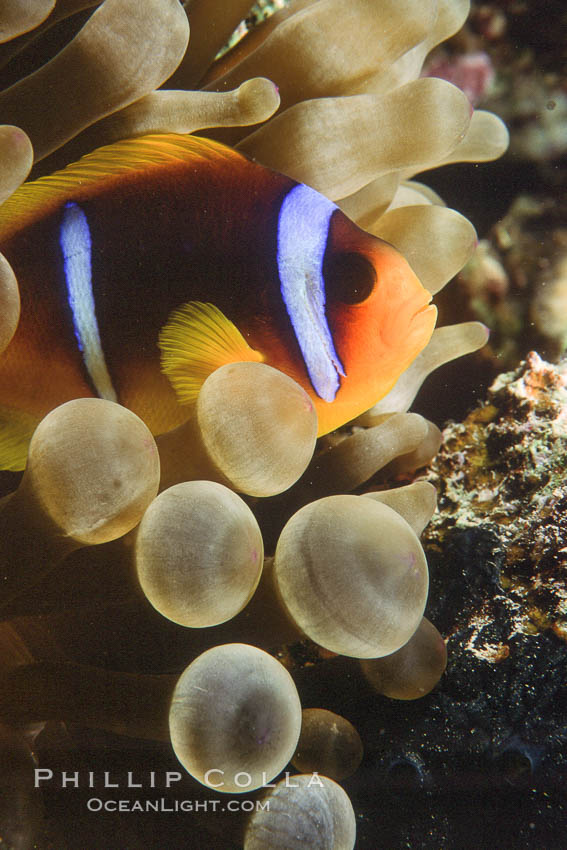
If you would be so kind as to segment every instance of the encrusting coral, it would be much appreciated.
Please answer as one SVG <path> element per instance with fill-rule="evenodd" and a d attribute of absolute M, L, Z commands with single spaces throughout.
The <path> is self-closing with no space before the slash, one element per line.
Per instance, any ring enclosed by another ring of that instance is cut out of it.
<path fill-rule="evenodd" d="M 191 2 L 185 10 L 176 0 L 80 2 L 56 4 L 53 18 L 97 7 L 65 48 L 43 66 L 0 92 L 0 120 L 8 126 L 0 128 L 0 198 L 6 199 L 29 174 L 33 146 L 36 176 L 62 166 L 96 145 L 147 132 L 207 132 L 262 163 L 318 189 L 364 229 L 400 249 L 430 294 L 439 291 L 470 257 L 476 239 L 472 225 L 412 177 L 423 171 L 450 162 L 487 160 L 501 155 L 508 141 L 503 123 L 488 113 L 473 112 L 465 95 L 444 80 L 418 79 L 427 52 L 460 28 L 468 12 L 468 0 L 350 0 L 300 0 L 279 12 L 216 62 L 214 57 L 249 8 L 249 2 Z M 169 551 L 144 537 L 154 511 L 181 491 L 169 486 L 214 468 L 217 484 L 177 484 L 219 494 L 226 485 L 248 495 L 266 538 L 293 514 L 279 538 L 274 564 L 247 607 L 226 625 L 233 642 L 245 640 L 245 620 L 266 604 L 268 622 L 279 600 L 301 631 L 329 650 L 369 658 L 400 651 L 422 621 L 428 586 L 427 565 L 417 536 L 435 508 L 431 487 L 419 483 L 401 492 L 368 494 L 371 499 L 342 494 L 366 483 L 380 468 L 416 469 L 430 459 L 440 443 L 436 427 L 407 411 L 426 376 L 444 362 L 480 348 L 486 340 L 485 326 L 473 321 L 436 330 L 427 346 L 384 399 L 340 435 L 330 435 L 312 459 L 317 423 L 299 385 L 287 384 L 276 401 L 259 387 L 266 367 L 257 363 L 233 365 L 250 367 L 249 385 L 238 399 L 230 399 L 232 371 L 214 373 L 199 397 L 196 418 L 176 434 L 158 437 L 164 491 L 149 507 L 132 548 L 128 539 L 119 553 L 101 548 L 121 568 L 133 548 L 159 561 Z M 174 749 L 183 765 L 201 781 L 211 766 L 255 773 L 254 788 L 277 775 L 294 755 L 301 724 L 300 698 L 281 664 L 258 648 L 238 645 L 208 648 L 184 673 L 173 695 L 171 727 Z M 355 817 L 345 792 L 329 779 L 306 789 L 309 777 L 298 777 L 299 792 L 279 784 L 271 792 L 272 809 L 251 819 L 244 843 L 245 848 L 354 847 Z M 219 719 L 227 699 L 226 685 L 191 687 L 192 678 L 205 660 L 221 658 L 231 677 L 230 694 L 238 692 L 247 712 L 254 693 L 260 702 L 253 757 L 246 734 L 229 728 L 224 736 L 201 725 L 185 740 L 177 712 L 190 691 L 195 701 L 192 717 Z M 29 37 L 8 41 L 39 26 L 47 33 L 53 4 L 43 4 L 41 13 L 11 1 L 1 31 L 5 69 Z M 218 609 L 204 619 L 198 596 L 189 622 L 176 611 L 172 619 L 194 627 L 218 623 L 240 610 L 258 582 L 262 542 L 253 520 L 254 568 L 232 611 Z M 6 347 L 17 324 L 19 304 L 14 278 L 4 260 L 0 268 L 0 345 Z M 313 577 L 313 599 L 300 587 L 290 591 L 290 573 L 305 561 L 311 565 L 336 560 L 338 586 L 326 595 L 316 592 L 321 582 L 330 589 L 330 576 Z M 110 457 L 88 437 L 95 463 L 87 472 L 113 482 L 123 458 Z M 316 797 L 329 832 L 321 836 L 303 794 Z M 82 470 L 82 444 L 68 440 L 70 465 Z M 116 534 L 125 534 L 140 518 L 158 487 L 152 477 L 152 495 Z M 17 519 L 7 501 L 1 515 L 11 535 Z M 268 699 L 266 693 L 284 678 L 292 689 Z M 222 540 L 223 528 L 204 510 L 202 518 Z M 198 629 L 191 656 L 203 634 L 214 643 L 219 632 Z M 159 474 L 155 444 L 147 434 L 153 472 Z M 50 530 L 51 539 L 74 536 L 56 515 L 62 532 Z M 172 670 L 167 651 L 152 674 Z M 248 517 L 249 510 L 233 492 L 226 498 Z M 81 507 L 78 484 L 76 506 L 83 519 L 99 503 Z M 266 636 L 275 652 L 282 635 L 276 628 Z M 200 446 L 197 460 L 181 445 L 189 440 Z M 35 463 L 33 443 L 24 483 L 32 478 Z M 37 437 L 64 408 L 58 408 L 39 426 Z M 101 542 L 82 532 L 75 535 L 82 544 Z M 249 654 L 267 669 L 255 676 Z M 291 488 L 281 504 L 266 498 Z M 42 522 L 34 520 L 34 535 L 43 534 Z M 48 448 L 41 462 L 49 464 L 54 449 Z M 338 596 L 348 590 L 352 609 Z M 290 818 L 296 824 L 295 839 L 288 833 Z M 222 576 L 214 596 L 225 595 Z M 349 634 L 356 619 L 362 634 Z M 59 488 L 58 472 L 49 489 Z M 235 783 L 224 791 L 240 792 Z"/>
<path fill-rule="evenodd" d="M 434 532 L 441 543 L 472 530 L 480 537 L 486 537 L 499 552 L 497 583 L 500 587 L 494 601 L 500 605 L 500 590 L 505 595 L 511 639 L 515 632 L 535 636 L 548 630 L 563 641 L 567 635 L 566 589 L 563 571 L 565 529 L 564 512 L 564 483 L 567 391 L 564 360 L 557 366 L 546 363 L 534 351 L 515 371 L 499 376 L 490 388 L 487 401 L 472 411 L 464 422 L 446 428 L 443 448 L 432 467 L 431 478 L 439 492 L 441 509 L 426 537 Z M 470 651 L 493 655 L 494 664 L 508 656 L 507 642 L 496 645 L 481 639 L 482 632 L 492 618 L 484 618 L 479 614 L 477 634 L 470 640 Z"/>

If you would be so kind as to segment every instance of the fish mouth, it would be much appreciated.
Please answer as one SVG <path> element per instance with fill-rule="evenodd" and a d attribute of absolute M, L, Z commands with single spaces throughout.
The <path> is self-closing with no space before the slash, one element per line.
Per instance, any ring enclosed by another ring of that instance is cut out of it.
<path fill-rule="evenodd" d="M 414 312 L 412 316 L 412 321 L 418 317 L 426 314 L 433 309 L 436 310 L 436 306 L 431 303 L 431 299 L 423 305 Z"/>

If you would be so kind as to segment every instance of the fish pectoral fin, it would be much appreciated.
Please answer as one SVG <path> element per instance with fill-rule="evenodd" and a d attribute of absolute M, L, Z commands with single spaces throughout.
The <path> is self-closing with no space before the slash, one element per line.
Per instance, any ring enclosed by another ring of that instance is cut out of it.
<path fill-rule="evenodd" d="M 17 471 L 23 470 L 26 465 L 29 443 L 35 429 L 39 423 L 39 419 L 19 411 L 4 407 L 0 405 L 0 469 L 4 470 Z"/>
<path fill-rule="evenodd" d="M 174 311 L 161 331 L 158 342 L 161 352 L 161 368 L 171 383 L 181 404 L 189 404 L 195 401 L 201 386 L 209 375 L 219 367 L 228 363 L 244 361 L 264 362 L 263 355 L 250 347 L 236 326 L 213 304 L 193 301 L 186 304 Z"/>

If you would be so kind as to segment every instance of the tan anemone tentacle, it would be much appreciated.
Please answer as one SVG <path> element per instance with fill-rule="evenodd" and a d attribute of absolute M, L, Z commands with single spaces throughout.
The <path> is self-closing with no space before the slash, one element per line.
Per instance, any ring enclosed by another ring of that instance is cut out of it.
<path fill-rule="evenodd" d="M 274 578 L 281 601 L 289 615 L 311 640 L 333 652 L 359 658 L 374 658 L 394 652 L 407 642 L 418 626 L 423 615 L 428 588 L 428 571 L 424 553 L 416 534 L 402 516 L 386 505 L 366 498 L 349 495 L 335 495 L 311 502 L 294 514 L 284 527 L 278 540 L 274 562 Z"/>
<path fill-rule="evenodd" d="M 502 119 L 492 113 L 481 110 L 474 110 L 468 130 L 464 138 L 451 154 L 437 165 L 449 164 L 453 162 L 477 162 L 490 161 L 501 157 L 508 147 L 509 143 L 509 132 Z"/>
<path fill-rule="evenodd" d="M 72 400 L 54 409 L 40 422 L 31 439 L 25 473 L 18 489 L 0 504 L 0 567 L 3 579 L 0 591 L 0 609 L 35 584 L 67 554 L 83 546 L 101 544 L 121 537 L 137 525 L 146 509 L 157 493 L 159 478 L 159 459 L 156 445 L 148 428 L 134 413 L 119 404 L 99 398 L 82 398 Z"/>
<path fill-rule="evenodd" d="M 284 110 L 301 100 L 324 97 L 367 93 L 371 79 L 413 46 L 427 37 L 436 16 L 436 3 L 431 0 L 383 0 L 379 5 L 373 0 L 349 0 L 349 4 L 336 0 L 320 0 L 302 7 L 282 20 L 254 50 L 224 76 L 216 79 L 211 85 L 218 89 L 235 86 L 252 76 L 268 74 L 279 86 Z"/>
<path fill-rule="evenodd" d="M 419 169 L 401 169 L 401 179 L 407 180 L 420 172 L 457 162 L 476 162 L 489 161 L 499 158 L 507 150 L 509 143 L 509 133 L 503 121 L 492 113 L 480 111 L 474 111 L 467 131 L 460 142 L 450 153 L 439 160 L 433 159 L 428 163 L 423 163 Z"/>
<path fill-rule="evenodd" d="M 416 631 L 405 645 L 392 655 L 380 658 L 362 660 L 360 665 L 367 680 L 376 691 L 392 699 L 411 700 L 423 697 L 435 687 L 446 669 L 447 661 L 447 650 L 444 640 L 434 625 L 425 616 Z"/>
<path fill-rule="evenodd" d="M 357 95 L 346 98 L 324 98 L 301 102 L 282 113 L 238 144 L 239 149 L 267 166 L 275 168 L 299 181 L 307 183 L 333 199 L 341 198 L 353 193 L 381 175 L 403 169 L 421 170 L 424 163 L 442 160 L 449 156 L 464 136 L 470 121 L 470 107 L 466 95 L 446 81 L 435 79 L 420 79 L 383 96 Z"/>
<path fill-rule="evenodd" d="M 313 777 L 311 773 L 292 776 L 290 781 L 286 778 L 279 781 L 274 788 L 268 790 L 260 805 L 254 810 L 247 827 L 244 840 L 243 850 L 302 850 L 306 848 L 320 850 L 353 850 L 356 838 L 356 818 L 351 802 L 342 787 L 326 776 L 321 776 L 318 782 L 313 783 Z"/>
<path fill-rule="evenodd" d="M 34 0 L 30 2 L 26 0 L 2 0 L 2 7 L 0 11 L 0 43 L 3 43 L 20 35 L 28 32 L 41 24 L 51 13 L 55 5 L 55 0 Z"/>
<path fill-rule="evenodd" d="M 22 127 L 32 139 L 36 160 L 42 159 L 95 121 L 133 102 L 153 90 L 171 74 L 184 54 L 189 38 L 187 18 L 178 0 L 148 0 L 142 5 L 134 0 L 105 0 L 71 42 L 49 62 L 34 73 L 18 82 L 0 94 L 0 113 L 6 121 Z"/>
<path fill-rule="evenodd" d="M 25 180 L 33 164 L 33 151 L 31 143 L 26 133 L 17 126 L 7 125 L 0 125 L 0 204 L 4 202 Z"/>
<path fill-rule="evenodd" d="M 388 480 L 398 476 L 411 475 L 420 469 L 429 465 L 437 454 L 442 444 L 442 432 L 435 423 L 425 420 L 427 425 L 427 431 L 423 439 L 412 451 L 398 454 L 395 458 L 380 471 L 380 477 Z"/>
<path fill-rule="evenodd" d="M 225 486 L 209 481 L 192 481 L 176 485 L 161 493 L 148 507 L 136 532 L 135 563 L 138 580 L 147 599 L 164 617 L 185 627 L 200 628 L 218 625 L 234 617 L 250 600 L 260 579 L 263 563 L 263 545 L 261 533 L 253 513 L 241 498 Z"/>
<path fill-rule="evenodd" d="M 195 89 L 218 52 L 222 49 L 233 32 L 249 11 L 251 6 L 250 0 L 192 0 L 185 2 L 191 30 L 191 47 L 185 54 L 179 66 L 167 84 L 167 88 Z"/>
<path fill-rule="evenodd" d="M 372 225 L 388 208 L 399 190 L 400 178 L 399 173 L 391 172 L 370 182 L 357 191 L 339 200 L 338 205 L 348 217 L 363 229 L 368 230 Z"/>
<path fill-rule="evenodd" d="M 30 44 L 38 39 L 54 25 L 78 12 L 100 5 L 103 0 L 58 0 L 49 15 L 37 26 L 17 38 L 0 43 L 0 69 L 4 68 L 14 57 L 28 48 Z"/>
<path fill-rule="evenodd" d="M 445 206 L 443 199 L 433 190 L 427 186 L 416 181 L 408 181 L 402 182 L 400 172 L 394 171 L 375 179 L 356 192 L 339 200 L 338 205 L 357 225 L 366 230 L 373 232 L 372 228 L 377 226 L 385 212 L 407 206 L 430 205 Z"/>
<path fill-rule="evenodd" d="M 377 74 L 373 80 L 373 92 L 384 92 L 405 84 L 419 76 L 426 56 L 435 46 L 444 41 L 457 32 L 463 25 L 469 13 L 470 7 L 470 0 L 438 0 L 437 7 L 437 17 L 434 25 L 425 39 L 410 49 L 381 74 Z"/>
<path fill-rule="evenodd" d="M 488 329 L 481 322 L 466 322 L 436 329 L 429 343 L 407 370 L 400 377 L 391 391 L 367 412 L 357 419 L 357 423 L 368 426 L 374 424 L 377 418 L 394 411 L 401 412 L 409 408 L 424 381 L 435 369 L 452 360 L 482 348 L 488 340 Z"/>
<path fill-rule="evenodd" d="M 234 643 L 215 647 L 203 653 L 189 665 L 178 680 L 172 698 L 169 719 L 172 745 L 177 757 L 187 771 L 201 783 L 228 793 L 240 793 L 258 788 L 267 783 L 285 767 L 296 749 L 301 727 L 301 706 L 297 690 L 289 673 L 275 658 L 254 646 Z M 239 784 L 239 775 L 244 770 L 249 778 L 246 788 Z M 223 784 L 219 789 L 218 776 L 223 776 Z"/>
<path fill-rule="evenodd" d="M 193 133 L 203 129 L 219 126 L 242 126 L 260 123 L 268 119 L 277 109 L 280 103 L 276 86 L 267 78 L 253 78 L 242 83 L 237 89 L 223 93 L 196 91 L 159 90 L 150 94 L 104 121 L 105 126 L 112 129 L 112 141 L 124 137 L 158 132 Z"/>
<path fill-rule="evenodd" d="M 130 105 L 95 123 L 69 142 L 62 151 L 67 161 L 76 159 L 95 148 L 126 138 L 156 133 L 193 133 L 207 128 L 225 126 L 244 126 L 265 122 L 279 107 L 279 97 L 276 86 L 267 78 L 257 78 L 245 81 L 237 90 L 221 93 L 196 91 L 161 90 L 152 92 Z"/>
<path fill-rule="evenodd" d="M 297 748 L 291 760 L 295 768 L 304 773 L 317 772 L 338 782 L 353 774 L 358 768 L 363 756 L 363 746 L 360 736 L 355 728 L 346 718 L 325 709 L 313 708 L 302 710 L 302 719 L 301 732 Z"/>
<path fill-rule="evenodd" d="M 473 254 L 477 243 L 476 232 L 469 220 L 454 210 L 439 206 L 422 204 L 415 206 L 406 206 L 389 210 L 367 229 L 375 235 L 394 245 L 405 257 L 426 289 L 435 294 L 463 267 Z"/>
<path fill-rule="evenodd" d="M 428 422 L 418 414 L 411 413 L 391 417 L 384 422 L 366 430 L 360 430 L 315 456 L 303 477 L 290 492 L 290 496 L 300 503 L 326 494 L 352 491 L 393 460 L 397 455 L 406 454 L 416 449 L 428 434 Z"/>
<path fill-rule="evenodd" d="M 444 206 L 446 205 L 443 199 L 432 189 L 424 184 L 414 180 L 401 182 L 393 198 L 389 208 L 390 210 L 405 206 L 413 206 L 422 204 Z"/>
<path fill-rule="evenodd" d="M 13 270 L 4 256 L 0 253 L 0 353 L 4 351 L 13 337 L 18 324 L 20 313 L 20 298 L 18 285 Z"/>
<path fill-rule="evenodd" d="M 287 375 L 265 364 L 247 361 L 225 364 L 210 374 L 199 391 L 195 414 L 177 428 L 158 437 L 157 441 L 161 462 L 161 489 L 186 480 L 203 478 L 216 481 L 248 495 L 263 497 L 275 495 L 291 487 L 304 472 L 313 456 L 317 432 L 317 417 L 314 407 L 305 390 Z"/>
<path fill-rule="evenodd" d="M 33 151 L 31 143 L 25 132 L 18 127 L 7 125 L 0 125 L 0 204 L 4 202 L 21 184 L 27 177 L 33 162 Z M 17 280 L 10 265 L 4 256 L 0 254 L 0 353 L 5 350 L 13 336 L 17 327 L 20 315 L 20 296 Z"/>
<path fill-rule="evenodd" d="M 370 492 L 362 495 L 367 498 L 373 499 L 389 506 L 405 518 L 415 532 L 419 536 L 431 519 L 437 508 L 437 494 L 434 486 L 427 481 L 419 480 L 411 484 L 390 490 Z"/>

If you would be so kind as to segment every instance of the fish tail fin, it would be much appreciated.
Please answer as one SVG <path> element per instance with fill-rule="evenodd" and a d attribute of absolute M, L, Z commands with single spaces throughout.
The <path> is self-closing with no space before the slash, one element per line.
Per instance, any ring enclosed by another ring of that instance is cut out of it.
<path fill-rule="evenodd" d="M 24 412 L 0 406 L 0 470 L 20 471 L 24 469 L 26 465 L 29 442 L 40 420 Z"/>
<path fill-rule="evenodd" d="M 161 352 L 161 367 L 174 389 L 180 404 L 186 405 L 194 402 L 204 381 L 215 370 L 226 363 L 244 361 L 264 362 L 263 355 L 250 347 L 236 326 L 215 305 L 196 301 L 187 303 L 173 312 L 160 333 L 158 342 Z"/>

